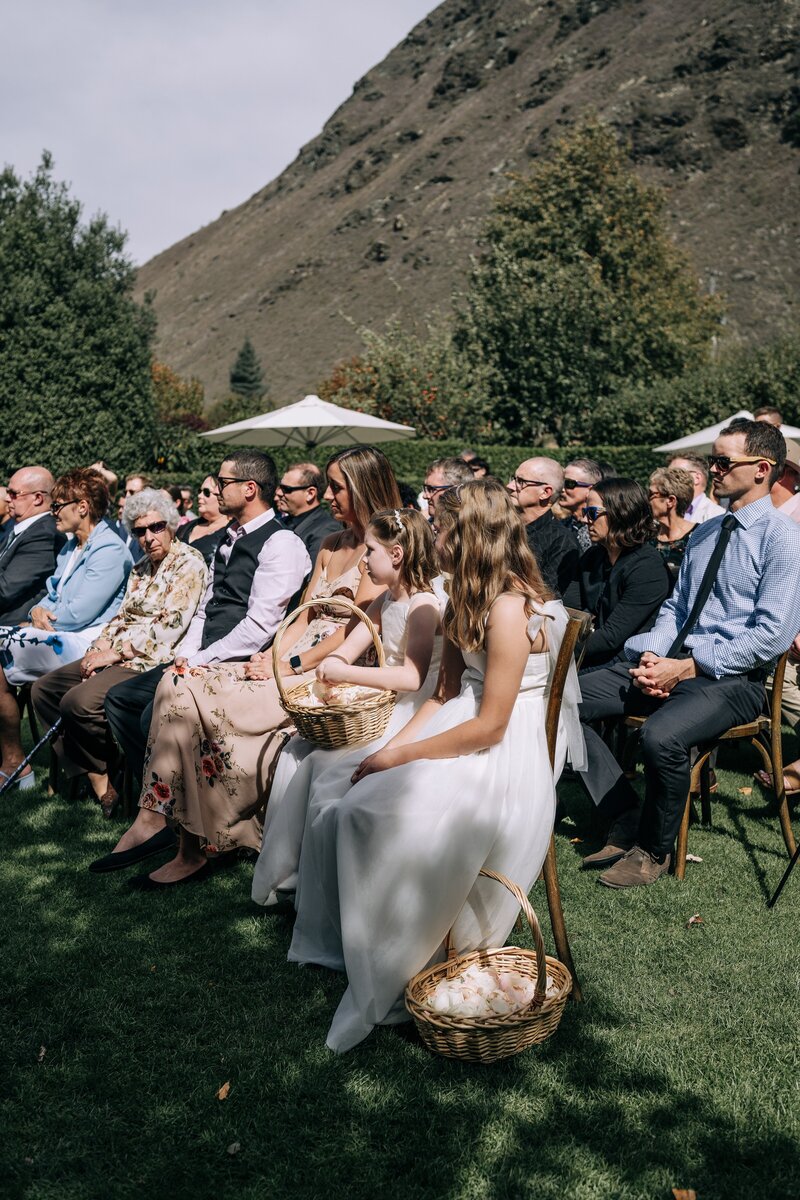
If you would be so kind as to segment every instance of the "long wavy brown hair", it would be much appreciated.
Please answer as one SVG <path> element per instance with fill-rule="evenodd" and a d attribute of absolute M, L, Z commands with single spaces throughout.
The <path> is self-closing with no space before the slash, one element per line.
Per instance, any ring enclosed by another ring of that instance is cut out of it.
<path fill-rule="evenodd" d="M 495 600 L 504 593 L 515 592 L 526 596 L 526 611 L 531 615 L 530 600 L 545 601 L 553 597 L 543 581 L 537 563 L 528 545 L 522 521 L 505 488 L 498 480 L 479 479 L 458 485 L 441 494 L 437 504 L 436 525 L 444 536 L 444 548 L 440 555 L 441 569 L 453 573 L 448 588 L 450 600 L 443 621 L 445 633 L 462 651 L 478 651 L 483 649 L 485 640 L 485 620 Z"/>

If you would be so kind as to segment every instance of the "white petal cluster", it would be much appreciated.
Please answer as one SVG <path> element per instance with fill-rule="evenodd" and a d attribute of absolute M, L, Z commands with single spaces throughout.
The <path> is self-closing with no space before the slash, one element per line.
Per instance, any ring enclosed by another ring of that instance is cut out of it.
<path fill-rule="evenodd" d="M 306 686 L 305 691 L 299 691 L 293 694 L 292 702 L 299 707 L 320 708 L 331 706 L 346 706 L 372 698 L 381 694 L 381 689 L 347 684 L 329 684 L 316 680 Z"/>
<path fill-rule="evenodd" d="M 520 1010 L 531 1003 L 535 990 L 535 980 L 515 970 L 498 970 L 473 963 L 462 972 L 450 979 L 443 979 L 425 999 L 426 1005 L 437 1013 L 463 1017 L 485 1017 L 495 1015 L 505 1015 Z M 558 987 L 548 974 L 546 989 L 547 996 L 557 995 Z"/>

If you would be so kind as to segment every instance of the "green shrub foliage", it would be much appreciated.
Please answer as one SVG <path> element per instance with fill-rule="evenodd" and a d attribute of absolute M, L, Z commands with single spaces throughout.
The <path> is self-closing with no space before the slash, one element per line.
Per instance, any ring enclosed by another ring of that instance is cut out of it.
<path fill-rule="evenodd" d="M 86 224 L 81 223 L 81 207 L 53 177 L 51 157 L 46 153 L 34 175 L 24 182 L 8 167 L 0 176 L 0 396 L 4 433 L 0 455 L 0 467 L 7 473 L 24 464 L 40 462 L 56 473 L 100 458 L 116 469 L 140 469 L 151 460 L 153 413 L 150 361 L 155 322 L 149 305 L 140 306 L 131 298 L 135 272 L 124 252 L 125 235 L 99 215 Z"/>
<path fill-rule="evenodd" d="M 231 392 L 253 401 L 259 401 L 266 393 L 262 366 L 250 339 L 246 337 L 229 374 L 229 383 Z"/>

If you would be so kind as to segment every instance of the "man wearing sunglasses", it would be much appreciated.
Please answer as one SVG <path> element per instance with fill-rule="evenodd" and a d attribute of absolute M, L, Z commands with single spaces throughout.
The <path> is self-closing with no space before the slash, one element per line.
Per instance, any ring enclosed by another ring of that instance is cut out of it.
<path fill-rule="evenodd" d="M 546 584 L 556 595 L 563 596 L 567 588 L 577 577 L 579 554 L 577 538 L 572 530 L 553 516 L 552 505 L 561 494 L 564 482 L 564 471 L 556 461 L 547 457 L 537 457 L 522 462 L 509 482 L 508 489 L 525 526 L 527 539 Z"/>
<path fill-rule="evenodd" d="M 338 532 L 341 528 L 321 501 L 325 488 L 323 476 L 315 464 L 308 462 L 294 463 L 284 471 L 275 492 L 275 509 L 282 516 L 285 527 L 291 530 L 304 542 L 313 566 L 323 540 L 332 532 Z"/>
<path fill-rule="evenodd" d="M 603 478 L 603 473 L 598 463 L 589 459 L 577 459 L 569 463 L 565 468 L 562 492 L 558 499 L 560 508 L 567 512 L 567 517 L 563 519 L 563 524 L 575 534 L 581 554 L 589 549 L 592 544 L 583 514 L 587 494 L 589 489 Z"/>
<path fill-rule="evenodd" d="M 45 594 L 47 579 L 53 574 L 57 556 L 65 541 L 65 536 L 57 531 L 55 519 L 50 510 L 54 479 L 50 472 L 40 466 L 29 466 L 16 471 L 7 485 L 8 513 L 14 520 L 13 528 L 0 549 L 0 625 L 14 625 L 26 619 L 31 606 Z"/>
<path fill-rule="evenodd" d="M 800 528 L 773 505 L 769 487 L 783 472 L 786 450 L 782 433 L 769 424 L 738 420 L 721 431 L 708 458 L 714 497 L 729 501 L 729 514 L 704 523 L 692 534 L 672 596 L 662 605 L 653 628 L 625 642 L 627 661 L 586 674 L 581 680 L 588 766 L 581 779 L 610 826 L 605 847 L 584 859 L 584 867 L 607 868 L 599 881 L 614 889 L 652 884 L 667 872 L 689 791 L 691 748 L 712 741 L 731 726 L 754 721 L 764 708 L 766 678 L 773 662 L 791 646 L 800 626 Z M 591 722 L 631 714 L 648 716 L 640 740 L 645 779 L 645 797 L 643 805 Z"/>

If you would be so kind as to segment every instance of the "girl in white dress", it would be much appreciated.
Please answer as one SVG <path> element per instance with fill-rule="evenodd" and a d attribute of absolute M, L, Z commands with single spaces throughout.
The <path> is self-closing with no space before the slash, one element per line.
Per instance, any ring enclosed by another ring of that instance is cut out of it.
<path fill-rule="evenodd" d="M 444 493 L 437 506 L 437 545 L 443 570 L 451 573 L 441 674 L 435 695 L 388 744 L 359 763 L 346 796 L 320 808 L 304 836 L 297 896 L 298 913 L 289 958 L 346 971 L 348 986 L 328 1035 L 327 1046 L 341 1053 L 363 1040 L 375 1024 L 407 1020 L 402 997 L 408 979 L 442 954 L 442 944 L 451 925 L 459 951 L 504 944 L 517 913 L 513 896 L 494 882 L 477 877 L 482 866 L 492 868 L 529 890 L 541 871 L 553 827 L 556 797 L 545 737 L 545 712 L 550 679 L 568 617 L 561 603 L 549 597 L 505 489 L 493 480 L 475 480 Z M 567 756 L 579 768 L 585 755 L 577 710 L 579 692 L 574 667 L 569 674 L 559 731 L 556 778 Z"/>
<path fill-rule="evenodd" d="M 315 670 L 319 681 L 330 684 L 342 683 L 385 688 L 400 693 L 387 730 L 378 740 L 352 748 L 327 750 L 294 736 L 280 755 L 267 807 L 262 848 L 254 873 L 252 897 L 258 904 L 273 905 L 284 894 L 295 891 L 304 826 L 319 804 L 330 802 L 348 791 L 353 770 L 368 752 L 379 748 L 407 723 L 418 707 L 432 694 L 438 675 L 441 647 L 440 602 L 431 587 L 436 568 L 433 537 L 429 524 L 420 513 L 410 509 L 389 509 L 373 514 L 366 532 L 364 561 L 371 583 L 387 588 L 366 611 L 379 631 L 386 661 L 383 668 L 354 665 L 373 642 L 364 622 L 359 622 L 339 649 L 324 659 Z"/>

